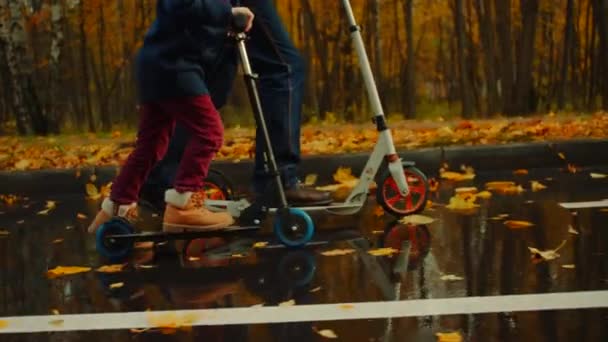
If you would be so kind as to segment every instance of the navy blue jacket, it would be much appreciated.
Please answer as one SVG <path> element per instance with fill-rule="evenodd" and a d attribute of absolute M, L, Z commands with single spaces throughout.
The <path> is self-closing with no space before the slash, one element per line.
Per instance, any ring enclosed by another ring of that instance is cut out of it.
<path fill-rule="evenodd" d="M 231 11 L 232 7 L 229 0 L 157 0 L 157 17 L 145 37 L 143 46 L 139 51 L 136 58 L 136 75 L 139 98 L 142 103 L 172 98 L 201 95 L 210 93 L 205 80 L 214 77 L 213 73 L 217 72 L 222 58 L 222 52 L 228 41 L 227 35 L 232 17 Z"/>

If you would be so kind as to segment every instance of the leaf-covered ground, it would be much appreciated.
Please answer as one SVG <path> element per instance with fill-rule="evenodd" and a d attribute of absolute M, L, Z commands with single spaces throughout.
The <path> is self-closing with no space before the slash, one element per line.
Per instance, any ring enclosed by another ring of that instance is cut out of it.
<path fill-rule="evenodd" d="M 551 114 L 540 117 L 521 119 L 498 119 L 478 121 L 434 122 L 407 121 L 390 122 L 395 144 L 400 148 L 410 149 L 434 146 L 494 144 L 517 142 L 550 141 L 584 138 L 602 139 L 608 137 L 608 112 L 599 112 L 592 115 L 557 115 Z M 10 136 L 0 137 L 0 170 L 27 170 L 118 165 L 122 164 L 132 150 L 135 134 L 116 131 L 110 135 L 102 136 L 91 134 L 51 137 L 18 137 Z M 324 124 L 307 125 L 302 128 L 302 151 L 304 155 L 329 154 L 370 151 L 375 143 L 377 135 L 374 125 Z M 254 128 L 231 128 L 225 132 L 225 142 L 217 159 L 239 160 L 252 158 L 254 143 Z"/>

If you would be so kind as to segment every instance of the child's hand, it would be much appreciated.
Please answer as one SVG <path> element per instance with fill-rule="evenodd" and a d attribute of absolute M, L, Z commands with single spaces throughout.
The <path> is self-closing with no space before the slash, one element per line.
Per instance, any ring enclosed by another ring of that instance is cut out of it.
<path fill-rule="evenodd" d="M 253 13 L 249 8 L 245 7 L 233 7 L 232 9 L 232 13 L 233 17 L 238 16 L 243 16 L 247 18 L 247 24 L 244 31 L 247 32 L 251 29 L 255 15 Z"/>

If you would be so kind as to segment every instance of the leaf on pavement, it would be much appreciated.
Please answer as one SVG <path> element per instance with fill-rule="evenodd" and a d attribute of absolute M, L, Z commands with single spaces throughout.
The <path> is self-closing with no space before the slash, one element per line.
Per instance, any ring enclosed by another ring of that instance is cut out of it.
<path fill-rule="evenodd" d="M 355 250 L 353 249 L 334 249 L 336 250 L 332 250 L 321 252 L 322 255 L 327 256 L 339 256 L 351 254 L 355 252 Z"/>
<path fill-rule="evenodd" d="M 559 154 L 558 152 L 558 156 L 561 158 L 559 159 L 566 160 L 566 157 L 564 153 L 560 152 Z"/>
<path fill-rule="evenodd" d="M 319 291 L 323 288 L 319 286 L 315 288 L 314 288 L 309 291 L 310 293 L 314 293 Z"/>
<path fill-rule="evenodd" d="M 55 320 L 51 320 L 47 323 L 50 325 L 55 326 L 62 326 L 64 322 L 64 320 L 62 319 L 53 319 Z"/>
<path fill-rule="evenodd" d="M 435 334 L 437 338 L 437 342 L 462 342 L 463 340 L 462 335 L 458 332 L 452 332 L 450 333 L 437 333 Z"/>
<path fill-rule="evenodd" d="M 544 185 L 538 181 L 533 181 L 535 180 L 531 181 L 531 188 L 533 192 L 539 191 L 547 188 L 548 187 Z"/>
<path fill-rule="evenodd" d="M 579 235 L 579 232 L 577 230 L 576 231 L 572 225 L 569 225 L 568 233 L 576 235 Z"/>
<path fill-rule="evenodd" d="M 89 267 L 67 266 L 58 266 L 55 268 L 47 271 L 46 276 L 47 274 L 47 278 L 52 279 L 57 278 L 63 276 L 71 275 L 81 273 L 88 272 L 92 269 Z"/>
<path fill-rule="evenodd" d="M 54 201 L 46 201 L 46 205 L 44 210 L 38 212 L 37 215 L 48 215 L 50 211 L 51 211 L 56 208 L 56 202 Z"/>
<path fill-rule="evenodd" d="M 304 184 L 308 186 L 312 186 L 316 184 L 318 177 L 318 175 L 316 174 L 310 174 L 305 177 L 305 179 Z"/>
<path fill-rule="evenodd" d="M 10 233 L 10 232 L 6 230 L 0 230 L 0 238 L 5 237 L 11 234 Z"/>
<path fill-rule="evenodd" d="M 0 320 L 0 329 L 4 329 L 8 326 L 8 322 L 4 320 Z"/>
<path fill-rule="evenodd" d="M 599 173 L 592 173 L 590 174 L 591 178 L 596 179 L 600 179 L 607 178 L 608 176 L 608 175 Z"/>
<path fill-rule="evenodd" d="M 294 302 L 296 301 L 292 299 L 284 302 L 279 303 L 279 305 L 280 307 L 293 306 L 297 303 Z"/>
<path fill-rule="evenodd" d="M 28 159 L 22 159 L 20 160 L 14 164 L 15 169 L 22 171 L 28 169 L 28 168 L 32 162 Z"/>
<path fill-rule="evenodd" d="M 116 282 L 118 283 L 113 283 L 109 285 L 110 290 L 111 289 L 115 289 L 122 288 L 124 286 L 124 282 Z"/>
<path fill-rule="evenodd" d="M 508 220 L 503 223 L 509 228 L 512 229 L 521 229 L 528 228 L 534 226 L 534 224 L 530 222 L 526 221 L 516 220 Z"/>
<path fill-rule="evenodd" d="M 451 274 L 447 274 L 449 275 L 445 275 L 441 276 L 440 280 L 445 281 L 457 281 L 464 280 L 464 278 L 462 277 Z"/>
<path fill-rule="evenodd" d="M 444 172 L 440 172 L 440 178 L 447 180 L 456 181 L 456 182 L 468 180 L 472 180 L 476 177 L 474 173 L 466 174 L 468 173 L 462 173 L 450 171 L 442 171 Z"/>
<path fill-rule="evenodd" d="M 368 253 L 374 256 L 391 256 L 394 254 L 400 253 L 399 252 L 399 250 L 391 248 L 377 248 L 379 249 L 369 250 Z"/>
<path fill-rule="evenodd" d="M 78 219 L 84 220 L 88 218 L 87 215 L 80 213 L 78 213 L 77 216 Z"/>
<path fill-rule="evenodd" d="M 527 169 L 516 169 L 518 170 L 514 170 L 513 173 L 515 175 L 528 175 L 528 173 L 529 173 Z"/>
<path fill-rule="evenodd" d="M 509 217 L 509 214 L 500 214 L 494 217 L 491 217 L 490 220 L 500 221 L 505 219 Z"/>
<path fill-rule="evenodd" d="M 553 260 L 559 258 L 560 256 L 557 252 L 562 248 L 563 248 L 566 243 L 565 239 L 558 247 L 552 250 L 548 250 L 542 251 L 536 248 L 530 247 L 528 247 L 530 251 L 532 254 L 532 259 L 534 262 L 547 261 Z"/>
<path fill-rule="evenodd" d="M 53 244 L 58 244 L 63 242 L 64 240 L 63 238 L 59 238 L 52 241 Z"/>
<path fill-rule="evenodd" d="M 474 195 L 468 196 L 463 196 L 457 195 L 450 198 L 449 204 L 445 206 L 447 209 L 455 211 L 462 211 L 466 212 L 470 211 L 479 207 L 475 202 L 476 197 Z"/>
<path fill-rule="evenodd" d="M 561 266 L 562 268 L 567 269 L 574 269 L 577 267 L 573 264 L 565 264 Z"/>
<path fill-rule="evenodd" d="M 101 198 L 101 194 L 95 185 L 91 183 L 87 183 L 86 186 L 86 190 L 87 198 L 95 200 Z"/>
<path fill-rule="evenodd" d="M 96 269 L 96 272 L 103 273 L 117 273 L 122 272 L 126 264 L 115 264 L 111 265 L 104 265 Z"/>
<path fill-rule="evenodd" d="M 267 242 L 256 242 L 253 246 L 253 248 L 262 248 L 266 247 L 269 243 Z"/>
<path fill-rule="evenodd" d="M 573 174 L 577 173 L 580 169 L 580 168 L 574 165 L 569 163 L 567 166 L 568 173 L 569 172 Z"/>
<path fill-rule="evenodd" d="M 194 314 L 195 313 L 178 314 L 174 312 L 168 312 L 164 313 L 147 313 L 147 319 L 150 326 L 160 329 L 162 334 L 168 335 L 176 333 L 178 329 L 184 331 L 191 331 L 193 323 L 198 319 L 198 315 Z"/>
<path fill-rule="evenodd" d="M 313 329 L 316 333 L 323 337 L 331 339 L 335 339 L 338 338 L 338 337 L 333 330 L 327 329 L 319 330 Z"/>
<path fill-rule="evenodd" d="M 435 219 L 427 216 L 414 214 L 416 215 L 414 215 L 406 216 L 398 221 L 404 224 L 423 225 L 427 225 L 432 223 L 436 221 Z"/>
<path fill-rule="evenodd" d="M 377 205 L 378 206 L 375 206 L 373 213 L 375 217 L 382 217 L 384 214 L 384 210 L 381 206 Z"/>
<path fill-rule="evenodd" d="M 477 198 L 488 199 L 492 197 L 492 193 L 488 191 L 483 191 L 476 194 L 476 196 Z"/>
<path fill-rule="evenodd" d="M 469 194 L 476 194 L 478 191 L 479 190 L 475 187 L 459 187 L 455 189 L 455 193 L 460 195 Z"/>

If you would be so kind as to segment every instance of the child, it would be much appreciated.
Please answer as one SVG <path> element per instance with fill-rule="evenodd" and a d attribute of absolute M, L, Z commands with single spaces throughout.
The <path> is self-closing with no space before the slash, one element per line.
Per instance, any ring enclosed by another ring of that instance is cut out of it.
<path fill-rule="evenodd" d="M 171 189 L 165 192 L 166 206 L 162 228 L 168 232 L 178 232 L 186 230 L 211 230 L 224 228 L 233 224 L 234 220 L 228 213 L 213 213 L 204 208 L 203 180 L 206 176 L 211 162 L 223 142 L 223 126 L 220 116 L 210 98 L 205 81 L 205 71 L 213 68 L 224 44 L 234 15 L 245 15 L 249 19 L 247 30 L 251 28 L 254 16 L 248 8 L 231 6 L 229 0 L 157 0 L 157 17 L 147 34 L 137 57 L 136 66 L 137 84 L 141 103 L 140 112 L 140 121 L 135 149 L 129 157 L 113 185 L 111 195 L 103 201 L 101 209 L 88 229 L 92 234 L 102 224 L 117 216 L 132 220 L 137 217 L 137 201 L 141 186 L 153 167 L 165 154 L 176 122 L 187 129 L 191 135 Z"/>

